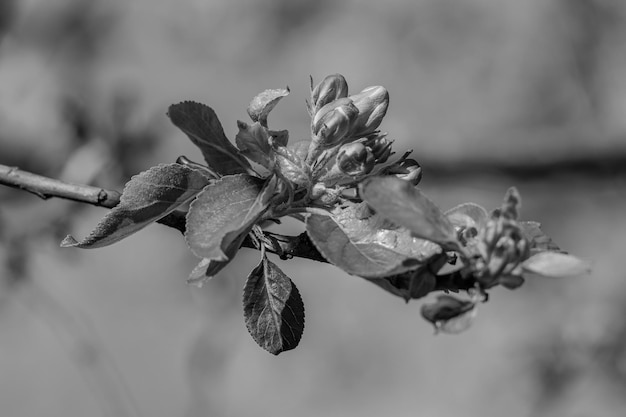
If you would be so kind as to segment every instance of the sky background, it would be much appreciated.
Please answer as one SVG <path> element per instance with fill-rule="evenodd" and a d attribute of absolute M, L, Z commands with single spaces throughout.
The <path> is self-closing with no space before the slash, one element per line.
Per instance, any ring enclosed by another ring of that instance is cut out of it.
<path fill-rule="evenodd" d="M 468 333 L 433 336 L 433 328 L 420 318 L 421 299 L 407 304 L 363 280 L 310 260 L 292 260 L 279 264 L 300 289 L 306 308 L 306 328 L 298 349 L 274 357 L 258 347 L 247 332 L 242 315 L 241 295 L 246 276 L 259 257 L 253 250 L 242 250 L 234 263 L 200 290 L 184 282 L 197 262 L 176 230 L 155 225 L 113 246 L 96 250 L 61 249 L 58 242 L 67 234 L 86 236 L 106 210 L 58 200 L 44 201 L 21 191 L 0 187 L 0 414 L 8 416 L 351 416 L 399 416 L 621 417 L 626 406 L 626 274 L 622 268 L 626 244 L 626 175 L 622 164 L 626 157 L 626 5 L 621 0 L 390 0 L 386 1 L 222 0 L 5 0 L 0 3 L 0 163 L 58 178 L 120 190 L 132 175 L 182 155 L 201 161 L 201 153 L 165 117 L 169 104 L 195 99 L 214 108 L 231 140 L 251 98 L 263 89 L 289 86 L 292 92 L 271 113 L 270 128 L 290 130 L 291 142 L 308 138 L 309 121 L 304 102 L 309 93 L 309 75 L 318 81 L 330 73 L 343 73 L 353 91 L 380 84 L 390 91 L 391 105 L 381 128 L 389 133 L 397 153 L 410 148 L 423 168 L 422 190 L 444 210 L 468 200 L 495 209 L 509 186 L 517 185 L 523 200 L 522 219 L 538 221 L 562 248 L 594 263 L 592 275 L 558 280 L 530 280 L 517 291 L 496 288 Z"/>

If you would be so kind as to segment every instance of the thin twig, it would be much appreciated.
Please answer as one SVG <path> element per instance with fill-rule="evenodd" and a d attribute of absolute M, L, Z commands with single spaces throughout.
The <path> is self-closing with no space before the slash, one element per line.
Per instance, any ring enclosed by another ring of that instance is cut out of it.
<path fill-rule="evenodd" d="M 29 192 L 45 200 L 54 197 L 61 198 L 106 208 L 112 208 L 118 204 L 121 196 L 119 192 L 86 185 L 73 184 L 69 183 L 21 170 L 16 167 L 11 167 L 0 164 L 0 184 L 19 189 Z"/>

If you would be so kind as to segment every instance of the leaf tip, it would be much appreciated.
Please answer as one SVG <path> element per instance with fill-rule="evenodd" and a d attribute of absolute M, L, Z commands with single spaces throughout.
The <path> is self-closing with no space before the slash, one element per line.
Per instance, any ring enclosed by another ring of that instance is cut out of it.
<path fill-rule="evenodd" d="M 60 247 L 66 248 L 67 247 L 74 247 L 78 245 L 79 245 L 79 243 L 73 236 L 69 235 L 67 235 L 62 241 L 60 244 Z"/>

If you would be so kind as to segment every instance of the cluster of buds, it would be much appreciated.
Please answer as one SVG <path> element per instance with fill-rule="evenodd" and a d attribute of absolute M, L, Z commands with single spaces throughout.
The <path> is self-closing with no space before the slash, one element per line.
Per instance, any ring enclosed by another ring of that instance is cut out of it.
<path fill-rule="evenodd" d="M 507 195 L 501 209 L 494 210 L 491 218 L 479 232 L 477 237 L 478 241 L 477 250 L 480 257 L 476 264 L 479 280 L 483 286 L 488 287 L 499 283 L 510 288 L 516 288 L 524 282 L 521 276 L 521 262 L 528 258 L 530 250 L 529 243 L 517 221 L 519 200 L 519 196 L 513 188 Z"/>
<path fill-rule="evenodd" d="M 312 141 L 308 154 L 308 161 L 312 162 L 325 150 L 375 134 L 376 130 L 385 116 L 389 103 L 389 95 L 386 89 L 380 86 L 369 87 L 356 94 L 349 96 L 347 83 L 344 77 L 338 74 L 328 76 L 312 89 L 310 102 L 308 104 L 311 120 Z"/>
<path fill-rule="evenodd" d="M 392 142 L 387 139 L 385 135 L 375 134 L 370 137 L 361 139 L 341 145 L 338 149 L 335 166 L 340 173 L 352 178 L 357 178 L 371 173 L 376 165 L 385 163 L 388 159 L 392 152 Z"/>
<path fill-rule="evenodd" d="M 323 202 L 326 206 L 328 201 L 336 201 L 339 195 L 356 193 L 354 186 L 367 177 L 373 175 L 392 175 L 416 185 L 421 181 L 421 168 L 415 160 L 407 158 L 408 153 L 393 162 L 388 162 L 392 153 L 392 142 L 378 129 L 389 107 L 389 94 L 383 86 L 367 87 L 357 94 L 349 95 L 347 82 L 341 74 L 328 75 L 316 86 L 311 85 L 311 97 L 307 102 L 311 121 L 311 139 L 304 162 L 310 168 L 312 181 L 310 189 L 310 196 L 313 200 Z M 337 193 L 337 187 L 343 189 L 344 193 Z"/>

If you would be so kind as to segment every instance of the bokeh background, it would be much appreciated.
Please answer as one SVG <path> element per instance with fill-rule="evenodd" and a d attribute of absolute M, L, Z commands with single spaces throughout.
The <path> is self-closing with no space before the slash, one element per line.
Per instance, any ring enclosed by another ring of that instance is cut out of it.
<path fill-rule="evenodd" d="M 298 349 L 275 357 L 258 348 L 244 328 L 240 295 L 247 273 L 257 262 L 257 253 L 244 249 L 232 266 L 199 290 L 184 283 L 196 263 L 177 231 L 155 225 L 111 247 L 92 251 L 58 248 L 64 234 L 86 235 L 106 210 L 58 200 L 45 201 L 16 190 L 0 187 L 0 414 L 4 416 L 442 416 L 624 416 L 626 382 L 626 220 L 626 4 L 620 0 L 393 0 L 381 1 L 228 0 L 3 0 L 0 4 L 0 163 L 67 180 L 121 190 L 128 177 L 160 162 L 172 162 L 179 155 L 202 159 L 192 144 L 170 124 L 165 114 L 168 105 L 191 98 L 214 107 L 231 139 L 251 97 L 264 89 L 290 86 L 291 94 L 273 111 L 269 126 L 289 129 L 293 140 L 306 138 L 309 125 L 304 105 L 311 75 L 317 80 L 337 71 L 345 75 L 353 92 L 377 83 L 389 89 L 392 103 L 383 125 L 399 152 L 410 147 L 424 168 L 423 190 L 444 209 L 468 200 L 495 208 L 508 187 L 516 184 L 523 198 L 522 218 L 539 221 L 560 246 L 595 264 L 591 276 L 557 280 L 532 280 L 514 292 L 496 288 L 471 330 L 458 336 L 433 336 L 432 328 L 419 317 L 420 300 L 407 304 L 361 279 L 322 264 L 297 260 L 279 264 L 298 285 L 307 309 L 305 333 Z"/>

